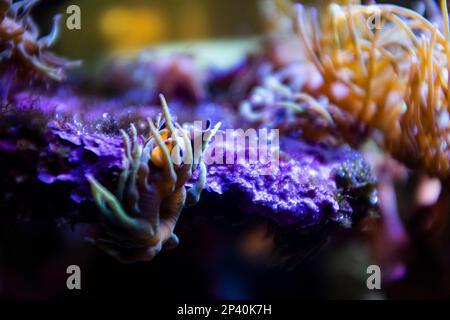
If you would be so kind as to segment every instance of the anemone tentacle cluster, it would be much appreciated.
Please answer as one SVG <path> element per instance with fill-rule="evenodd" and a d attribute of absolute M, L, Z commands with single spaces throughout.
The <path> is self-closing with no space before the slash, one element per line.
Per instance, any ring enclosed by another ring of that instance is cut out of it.
<path fill-rule="evenodd" d="M 382 143 L 391 154 L 411 167 L 424 169 L 429 174 L 444 178 L 450 176 L 450 102 L 450 37 L 448 11 L 446 0 L 441 0 L 443 30 L 413 10 L 393 5 L 385 4 L 362 5 L 354 2 L 344 6 L 332 3 L 320 18 L 314 9 L 308 10 L 301 5 L 296 6 L 296 27 L 307 57 L 315 66 L 323 78 L 323 83 L 317 93 L 326 95 L 331 102 L 349 114 L 346 120 L 362 123 L 372 129 L 380 130 L 383 137 Z"/>
<path fill-rule="evenodd" d="M 268 75 L 263 80 L 261 85 L 254 87 L 247 99 L 243 100 L 240 105 L 240 114 L 244 120 L 253 125 L 279 129 L 284 134 L 290 134 L 294 132 L 301 135 L 305 139 L 312 141 L 327 140 L 333 143 L 343 143 L 334 119 L 336 112 L 331 112 L 332 106 L 324 99 L 316 99 L 309 95 L 302 92 L 306 84 L 306 80 L 302 73 L 309 71 L 307 66 L 302 63 L 298 63 Z"/>
<path fill-rule="evenodd" d="M 3 87 L 7 86 L 9 88 L 2 88 L 2 100 L 5 100 L 10 86 L 13 85 L 19 73 L 29 79 L 40 77 L 59 81 L 65 79 L 65 68 L 76 66 L 79 62 L 70 62 L 62 58 L 55 55 L 48 50 L 55 42 L 58 37 L 59 31 L 59 26 L 62 16 L 57 14 L 53 20 L 53 24 L 51 32 L 46 36 L 40 37 L 38 28 L 30 15 L 30 11 L 40 1 L 34 0 L 13 1 L 11 0 L 0 0 L 0 69 L 2 72 Z"/>
<path fill-rule="evenodd" d="M 220 122 L 213 128 L 204 132 L 203 143 L 200 152 L 193 150 L 190 135 L 177 123 L 173 123 L 165 100 L 161 96 L 165 122 L 148 120 L 150 132 L 148 137 L 143 142 L 138 136 L 135 126 L 131 125 L 131 140 L 127 133 L 122 130 L 125 152 L 123 171 L 120 176 L 116 195 L 112 194 L 91 175 L 86 176 L 91 184 L 93 196 L 102 213 L 104 226 L 106 231 L 103 236 L 91 241 L 111 255 L 123 262 L 128 263 L 143 260 L 149 261 L 164 248 L 174 248 L 178 243 L 178 239 L 174 232 L 175 227 L 182 209 L 187 205 L 192 205 L 198 202 L 206 181 L 206 166 L 203 160 L 203 153 L 209 140 L 220 127 Z M 185 185 L 197 168 L 199 172 L 196 183 L 187 190 Z M 181 141 L 177 137 L 178 133 L 181 137 Z M 179 155 L 181 149 L 183 156 Z"/>

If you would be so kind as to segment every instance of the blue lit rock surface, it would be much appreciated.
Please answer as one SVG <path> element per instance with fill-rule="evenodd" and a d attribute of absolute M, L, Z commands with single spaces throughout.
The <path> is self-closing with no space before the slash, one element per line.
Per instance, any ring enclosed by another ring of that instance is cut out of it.
<path fill-rule="evenodd" d="M 220 194 L 225 197 L 229 194 L 238 194 L 241 198 L 241 207 L 244 212 L 256 214 L 272 220 L 282 226 L 295 225 L 312 226 L 318 224 L 325 218 L 349 227 L 355 213 L 350 200 L 351 192 L 360 191 L 359 203 L 374 203 L 375 195 L 372 189 L 374 180 L 359 153 L 345 145 L 336 147 L 323 144 L 313 144 L 302 142 L 297 139 L 281 137 L 279 164 L 267 171 L 268 164 L 242 162 L 238 164 L 209 164 L 206 191 Z M 34 177 L 28 171 L 26 181 L 36 178 L 38 182 L 50 185 L 60 183 L 69 185 L 70 199 L 78 203 L 92 200 L 85 175 L 91 173 L 112 187 L 122 166 L 123 148 L 122 138 L 119 134 L 119 128 L 127 129 L 130 122 L 143 122 L 146 116 L 157 113 L 157 106 L 138 109 L 133 108 L 116 111 L 105 102 L 97 108 L 92 108 L 89 112 L 90 121 L 77 117 L 67 117 L 70 111 L 55 113 L 54 109 L 65 105 L 57 99 L 49 100 L 42 99 L 41 103 L 29 108 L 4 108 L 1 113 L 2 121 L 2 137 L 0 145 L 3 161 L 32 153 L 35 160 L 30 164 Z M 2 168 L 6 175 L 16 171 L 8 171 L 8 164 Z M 72 105 L 78 102 L 77 108 L 81 108 L 79 99 L 73 98 Z"/>
<path fill-rule="evenodd" d="M 356 211 L 348 200 L 353 192 L 365 189 L 359 200 L 365 206 L 376 205 L 376 194 L 374 190 L 374 179 L 359 153 L 347 146 L 333 147 L 318 144 L 314 145 L 308 144 L 295 140 L 285 138 L 280 141 L 281 152 L 279 162 L 271 167 L 271 163 L 263 164 L 258 162 L 242 161 L 238 164 L 212 164 L 208 167 L 207 190 L 226 196 L 230 194 L 238 195 L 241 200 L 240 206 L 244 212 L 258 214 L 276 222 L 279 226 L 299 225 L 306 227 L 320 224 L 325 218 L 339 223 L 344 226 L 350 226 Z"/>

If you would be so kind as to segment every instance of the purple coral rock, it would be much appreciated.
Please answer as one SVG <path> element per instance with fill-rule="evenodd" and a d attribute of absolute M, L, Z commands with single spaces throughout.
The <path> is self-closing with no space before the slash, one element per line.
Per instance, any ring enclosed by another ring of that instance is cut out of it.
<path fill-rule="evenodd" d="M 251 163 L 247 161 L 243 161 L 238 164 L 212 164 L 208 166 L 207 190 L 221 194 L 233 193 L 238 195 L 241 199 L 241 208 L 248 213 L 254 213 L 274 221 L 280 226 L 299 225 L 305 227 L 317 225 L 325 218 L 347 225 L 351 222 L 352 209 L 344 199 L 343 191 L 336 181 L 335 172 L 348 162 L 362 162 L 362 157 L 348 146 L 336 147 L 331 148 L 324 145 L 311 145 L 295 140 L 283 139 L 280 146 L 283 151 L 280 155 L 279 164 L 271 170 L 269 175 L 266 170 L 271 164 Z"/>
<path fill-rule="evenodd" d="M 50 173 L 47 166 L 43 166 L 38 169 L 39 174 L 38 177 L 42 182 L 50 184 L 57 181 L 72 182 L 77 184 L 71 194 L 72 200 L 79 203 L 91 198 L 85 175 L 92 174 L 98 176 L 111 176 L 122 167 L 123 149 L 121 137 L 97 133 L 80 132 L 70 124 L 66 123 L 63 128 L 59 127 L 52 129 L 49 134 L 49 148 L 52 153 L 65 155 L 60 162 L 60 165 L 55 174 Z"/>

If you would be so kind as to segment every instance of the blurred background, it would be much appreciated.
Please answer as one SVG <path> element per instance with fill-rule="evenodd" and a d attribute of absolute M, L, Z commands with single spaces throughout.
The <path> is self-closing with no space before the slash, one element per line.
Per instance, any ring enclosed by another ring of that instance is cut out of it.
<path fill-rule="evenodd" d="M 72 1 L 58 0 L 42 0 L 34 13 L 43 29 L 43 34 L 51 28 L 51 17 L 56 13 L 65 13 L 68 6 L 74 4 L 78 5 L 81 10 L 82 30 L 70 30 L 62 28 L 61 36 L 56 46 L 56 50 L 64 56 L 74 59 L 83 59 L 89 65 L 96 59 L 112 52 L 135 52 L 154 45 L 168 45 L 176 43 L 175 47 L 187 50 L 200 46 L 204 40 L 213 40 L 219 44 L 224 41 L 235 40 L 233 50 L 245 49 L 254 43 L 253 38 L 261 34 L 264 25 L 260 9 L 261 1 L 257 0 L 98 0 L 76 0 Z M 330 2 L 326 0 L 310 1 L 299 1 L 316 6 L 323 6 Z M 377 1 L 409 5 L 411 1 Z M 216 51 L 227 50 L 227 46 L 220 46 Z"/>
<path fill-rule="evenodd" d="M 191 0 L 187 1 L 181 0 L 100 0 L 96 1 L 84 0 L 69 1 L 55 0 L 42 1 L 34 12 L 41 25 L 49 30 L 51 23 L 51 17 L 56 13 L 65 13 L 68 5 L 75 4 L 80 7 L 82 16 L 82 30 L 69 30 L 63 27 L 60 40 L 57 45 L 57 51 L 70 58 L 83 59 L 88 63 L 111 52 L 135 52 L 154 45 L 171 43 L 180 41 L 184 42 L 184 47 L 189 50 L 189 43 L 210 39 L 223 39 L 251 37 L 260 33 L 261 21 L 258 11 L 258 0 L 252 0 Z"/>

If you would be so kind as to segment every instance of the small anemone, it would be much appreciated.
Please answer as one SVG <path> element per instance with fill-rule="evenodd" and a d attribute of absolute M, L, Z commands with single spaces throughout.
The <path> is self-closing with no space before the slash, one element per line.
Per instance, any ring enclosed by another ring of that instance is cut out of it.
<path fill-rule="evenodd" d="M 417 12 L 400 6 L 385 4 L 362 5 L 356 2 L 346 5 L 331 4 L 320 20 L 315 9 L 307 10 L 301 5 L 296 6 L 296 26 L 307 57 L 315 66 L 324 79 L 319 93 L 327 96 L 332 103 L 349 113 L 351 121 L 364 124 L 371 129 L 376 129 L 382 133 L 384 147 L 395 157 L 411 167 L 425 170 L 429 174 L 445 178 L 450 175 L 450 120 L 450 76 L 450 37 L 447 4 L 445 0 L 441 0 L 442 30 Z"/>
<path fill-rule="evenodd" d="M 108 253 L 122 262 L 127 263 L 150 260 L 164 248 L 174 248 L 178 243 L 178 238 L 173 231 L 183 208 L 197 203 L 206 182 L 206 166 L 203 160 L 203 154 L 208 142 L 220 126 L 220 122 L 213 128 L 201 133 L 203 142 L 197 151 L 191 137 L 191 133 L 172 121 L 165 99 L 161 96 L 165 123 L 159 117 L 155 123 L 150 118 L 148 121 L 150 133 L 143 139 L 138 134 L 135 126 L 131 124 L 131 138 L 126 132 L 122 131 L 124 147 L 123 170 L 120 175 L 117 190 L 114 194 L 108 190 L 91 175 L 86 176 L 90 183 L 94 199 L 101 212 L 105 232 L 101 237 L 89 240 Z M 185 185 L 191 178 L 195 171 L 199 171 L 196 183 L 188 189 Z"/>
<path fill-rule="evenodd" d="M 240 105 L 240 114 L 244 120 L 254 125 L 280 129 L 283 134 L 301 133 L 302 138 L 314 141 L 323 140 L 338 141 L 339 137 L 330 108 L 326 101 L 320 101 L 307 94 L 300 92 L 302 89 L 292 81 L 286 77 L 286 72 L 290 72 L 291 65 L 279 72 L 275 72 L 265 77 L 261 85 L 255 87 L 251 92 L 248 98 L 242 101 Z"/>

